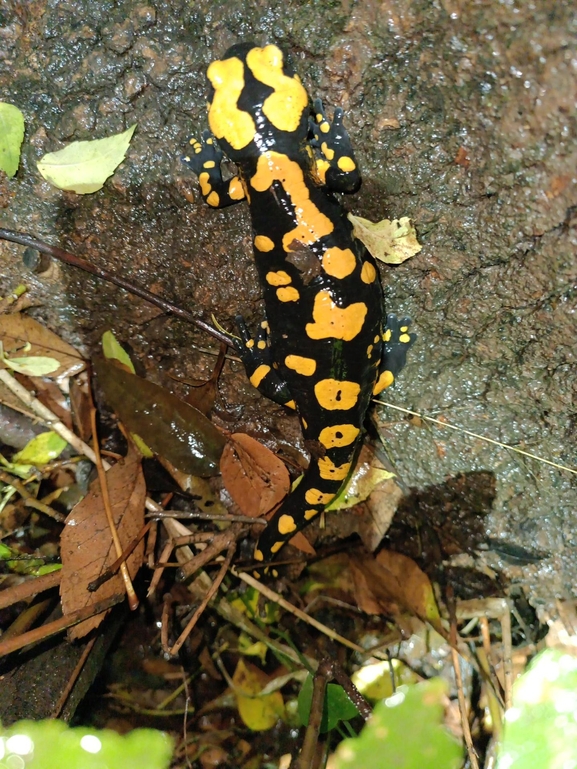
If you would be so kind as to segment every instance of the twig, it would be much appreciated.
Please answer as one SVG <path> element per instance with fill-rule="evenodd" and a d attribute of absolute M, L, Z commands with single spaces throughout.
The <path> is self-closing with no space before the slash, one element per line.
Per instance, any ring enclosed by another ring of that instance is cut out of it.
<path fill-rule="evenodd" d="M 231 340 L 227 335 L 186 311 L 143 288 L 134 285 L 128 281 L 109 271 L 98 267 L 75 255 L 58 247 L 49 245 L 29 234 L 0 228 L 0 238 L 12 242 L 35 249 L 61 261 L 98 277 L 103 280 L 112 283 L 160 308 L 164 311 L 177 316 L 195 325 L 226 345 L 231 346 Z"/>
<path fill-rule="evenodd" d="M 15 488 L 24 501 L 25 506 L 33 508 L 47 515 L 61 524 L 65 519 L 65 516 L 47 505 L 36 499 L 32 493 L 16 478 L 4 471 L 0 471 L 0 480 L 6 484 Z"/>
<path fill-rule="evenodd" d="M 201 615 L 212 598 L 216 593 L 222 582 L 231 563 L 236 547 L 236 539 L 229 547 L 226 557 L 217 575 L 214 579 L 204 598 L 178 639 L 169 651 L 170 656 L 176 656 Z"/>
<path fill-rule="evenodd" d="M 109 494 L 106 474 L 99 451 L 98 436 L 96 420 L 96 410 L 92 402 L 90 405 L 90 414 L 93 443 L 93 447 L 103 504 L 111 536 L 118 560 L 122 557 L 123 549 L 118 533 L 117 527 L 113 515 Z M 120 570 L 126 591 L 128 602 L 131 610 L 136 610 L 139 604 L 125 560 L 120 565 Z"/>
<path fill-rule="evenodd" d="M 420 413 L 376 398 L 375 402 L 388 407 L 420 418 L 426 421 L 432 422 L 439 426 L 450 429 L 480 440 L 509 450 L 567 472 L 577 475 L 577 469 L 572 468 L 552 461 L 535 454 L 523 450 L 513 446 L 465 429 L 458 426 Z"/>
<path fill-rule="evenodd" d="M 59 586 L 61 579 L 61 569 L 48 574 L 28 580 L 4 590 L 0 591 L 0 609 L 3 609 L 14 604 L 28 599 L 47 590 Z"/>
<path fill-rule="evenodd" d="M 0 640 L 0 658 L 28 645 L 38 642 L 52 636 L 93 616 L 104 612 L 123 600 L 123 594 L 115 594 L 107 599 L 83 608 L 69 614 L 59 619 L 35 629 L 27 632 L 15 638 L 4 641 Z"/>
<path fill-rule="evenodd" d="M 323 666 L 322 661 L 313 679 L 313 690 L 309 715 L 309 719 L 306 730 L 301 751 L 295 763 L 295 769 L 312 769 L 322 722 L 326 689 L 329 678 L 332 678 L 332 670 Z"/>
<path fill-rule="evenodd" d="M 98 638 L 94 635 L 85 646 L 79 659 L 67 682 L 66 686 L 62 692 L 50 716 L 53 719 L 59 718 L 71 692 L 78 679 L 89 656 Z"/>
<path fill-rule="evenodd" d="M 147 517 L 152 517 L 156 519 L 172 518 L 183 519 L 194 519 L 210 521 L 218 521 L 243 523 L 252 525 L 255 524 L 266 526 L 268 522 L 265 518 L 254 518 L 243 515 L 237 515 L 215 514 L 190 511 L 177 511 L 168 510 L 158 513 L 147 513 Z"/>

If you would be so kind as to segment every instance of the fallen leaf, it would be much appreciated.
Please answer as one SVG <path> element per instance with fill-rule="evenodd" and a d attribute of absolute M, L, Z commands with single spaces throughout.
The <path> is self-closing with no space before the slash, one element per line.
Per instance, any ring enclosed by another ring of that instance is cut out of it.
<path fill-rule="evenodd" d="M 101 341 L 104 357 L 108 359 L 113 359 L 117 361 L 125 367 L 125 369 L 131 373 L 135 374 L 134 366 L 129 355 L 119 343 L 112 331 L 106 331 L 102 336 Z"/>
<path fill-rule="evenodd" d="M 43 377 L 55 372 L 60 366 L 59 362 L 56 359 L 42 356 L 27 356 L 9 359 L 2 355 L 2 361 L 5 366 L 18 373 L 29 376 Z"/>
<path fill-rule="evenodd" d="M 351 555 L 350 563 L 355 584 L 355 593 L 361 609 L 370 613 L 386 613 L 397 614 L 396 606 L 401 608 L 428 622 L 442 635 L 444 634 L 432 586 L 427 576 L 411 558 L 396 552 L 383 550 L 376 557 Z"/>
<path fill-rule="evenodd" d="M 0 340 L 7 357 L 13 362 L 16 357 L 37 358 L 35 357 L 55 359 L 58 363 L 53 370 L 47 372 L 53 378 L 60 378 L 77 374 L 85 368 L 85 362 L 76 350 L 54 333 L 29 316 L 18 313 L 0 315 Z"/>
<path fill-rule="evenodd" d="M 117 558 L 104 508 L 100 484 L 97 479 L 91 485 L 87 496 L 73 508 L 66 520 L 61 539 L 62 577 L 60 590 L 64 615 L 124 592 L 122 577 L 117 573 L 93 592 L 88 592 L 88 585 L 100 576 Z M 114 519 L 123 551 L 134 540 L 144 524 L 144 508 L 146 489 L 139 456 L 133 451 L 129 451 L 127 457 L 115 465 L 106 473 L 107 485 Z M 75 626 L 68 631 L 70 640 L 81 638 L 100 624 L 105 615 L 100 614 Z M 145 543 L 140 543 L 126 561 L 128 570 L 133 579 L 142 563 Z"/>
<path fill-rule="evenodd" d="M 48 431 L 38 435 L 31 439 L 23 449 L 13 456 L 12 461 L 16 464 L 32 465 L 36 467 L 40 467 L 57 458 L 67 445 L 67 441 L 62 438 L 56 433 L 52 431 Z"/>
<path fill-rule="evenodd" d="M 262 696 L 258 696 L 270 680 L 269 676 L 257 667 L 247 662 L 241 658 L 238 663 L 232 679 L 234 686 L 234 691 L 240 716 L 247 727 L 254 731 L 262 731 L 273 728 L 279 719 L 284 718 L 284 702 L 281 693 L 277 691 Z"/>
<path fill-rule="evenodd" d="M 96 140 L 73 142 L 60 151 L 45 154 L 37 164 L 38 170 L 43 177 L 57 188 L 81 194 L 88 194 L 100 190 L 107 178 L 112 175 L 119 164 L 123 161 L 136 126 L 135 124 L 122 133 Z"/>
<path fill-rule="evenodd" d="M 327 506 L 326 511 L 335 511 L 349 508 L 367 499 L 376 487 L 387 480 L 395 477 L 394 473 L 387 471 L 368 446 L 363 446 L 361 450 L 353 472 L 344 489 L 338 495 L 336 499 Z"/>
<path fill-rule="evenodd" d="M 24 135 L 25 126 L 23 113 L 14 105 L 0 101 L 0 170 L 4 171 L 9 178 L 14 177 L 18 169 L 20 158 L 20 150 Z"/>
<path fill-rule="evenodd" d="M 217 474 L 219 461 L 225 444 L 225 439 L 215 426 L 201 413 L 161 386 L 130 373 L 103 358 L 96 357 L 93 361 L 93 366 L 110 405 L 130 432 L 136 434 L 157 454 L 167 459 L 178 469 L 191 475 L 208 476 Z"/>
<path fill-rule="evenodd" d="M 284 463 L 271 451 L 254 439 L 244 433 L 238 433 L 231 436 L 223 452 L 221 459 L 221 470 L 224 486 L 244 515 L 252 517 L 262 517 L 282 501 L 290 489 L 290 478 Z"/>
<path fill-rule="evenodd" d="M 391 220 L 385 219 L 375 223 L 363 218 L 355 216 L 349 213 L 348 217 L 353 225 L 353 235 L 364 244 L 373 257 L 389 264 L 400 264 L 421 251 L 422 247 L 417 240 L 416 232 L 408 217 L 403 217 L 397 220 Z"/>

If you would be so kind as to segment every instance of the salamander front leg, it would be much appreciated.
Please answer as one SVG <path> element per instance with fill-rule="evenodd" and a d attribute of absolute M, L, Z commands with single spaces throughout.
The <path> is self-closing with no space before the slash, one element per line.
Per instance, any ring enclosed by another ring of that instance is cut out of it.
<path fill-rule="evenodd" d="M 406 363 L 407 352 L 416 340 L 417 335 L 409 332 L 411 319 L 407 317 L 398 320 L 395 314 L 387 314 L 386 323 L 382 336 L 383 348 L 378 378 L 373 391 L 374 396 L 392 384 Z"/>
<path fill-rule="evenodd" d="M 267 343 L 267 331 L 268 325 L 265 321 L 261 323 L 256 335 L 252 337 L 242 317 L 237 315 L 236 322 L 241 340 L 235 340 L 236 349 L 244 365 L 251 383 L 266 397 L 281 405 L 294 409 L 296 405 L 291 395 L 287 384 L 280 376 L 278 372 L 273 366 L 270 349 Z"/>
<path fill-rule="evenodd" d="M 245 198 L 244 188 L 238 176 L 233 177 L 225 181 L 222 177 L 221 164 L 223 153 L 218 146 L 215 139 L 209 131 L 205 131 L 200 141 L 193 137 L 189 139 L 190 150 L 188 154 L 181 156 L 181 160 L 198 176 L 202 196 L 206 203 L 212 207 L 219 208 L 228 206 Z"/>

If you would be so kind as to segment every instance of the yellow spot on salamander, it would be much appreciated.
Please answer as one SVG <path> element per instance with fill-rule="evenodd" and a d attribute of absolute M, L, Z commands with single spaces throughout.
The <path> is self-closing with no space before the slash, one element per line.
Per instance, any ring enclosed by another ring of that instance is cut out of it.
<path fill-rule="evenodd" d="M 363 265 L 360 276 L 362 281 L 367 284 L 370 284 L 374 282 L 376 278 L 376 270 L 374 266 L 370 262 L 366 261 Z"/>
<path fill-rule="evenodd" d="M 299 301 L 300 295 L 297 289 L 291 286 L 288 287 L 278 288 L 276 292 L 277 298 L 282 302 Z"/>
<path fill-rule="evenodd" d="M 380 339 L 379 335 L 376 335 L 373 340 L 374 344 L 377 344 L 379 341 L 379 337 Z"/>
<path fill-rule="evenodd" d="M 385 343 L 386 342 L 390 341 L 392 334 L 391 329 L 387 329 L 382 335 L 382 339 Z"/>
<path fill-rule="evenodd" d="M 308 424 L 306 420 L 302 417 L 301 416 L 301 421 L 303 428 L 304 429 L 306 430 L 308 426 Z"/>
<path fill-rule="evenodd" d="M 215 162 L 211 160 L 210 160 L 203 163 L 203 168 L 210 169 L 215 167 Z"/>
<path fill-rule="evenodd" d="M 299 374 L 305 376 L 311 376 L 315 373 L 317 364 L 314 359 L 296 355 L 288 355 L 285 359 L 285 365 Z"/>
<path fill-rule="evenodd" d="M 322 267 L 327 274 L 338 279 L 342 279 L 350 275 L 354 270 L 356 266 L 356 256 L 350 248 L 342 249 L 338 247 L 327 248 L 322 257 Z"/>
<path fill-rule="evenodd" d="M 271 553 L 275 554 L 276 553 L 283 547 L 284 543 L 285 542 L 281 540 L 274 543 L 270 548 Z"/>
<path fill-rule="evenodd" d="M 409 343 L 411 340 L 411 338 L 409 334 L 404 333 L 399 336 L 399 341 L 403 343 Z"/>
<path fill-rule="evenodd" d="M 252 116 L 247 112 L 238 108 L 238 101 L 245 85 L 243 62 L 235 56 L 225 60 L 215 61 L 208 66 L 207 75 L 215 91 L 209 110 L 208 117 L 210 127 L 213 134 L 219 139 L 223 138 L 236 150 L 242 149 L 248 145 L 254 137 L 256 128 Z"/>
<path fill-rule="evenodd" d="M 333 159 L 335 154 L 333 149 L 329 148 L 326 142 L 321 143 L 321 150 L 323 154 L 329 161 Z"/>
<path fill-rule="evenodd" d="M 284 406 L 292 409 L 296 409 L 296 402 L 293 400 L 291 400 L 284 403 Z"/>
<path fill-rule="evenodd" d="M 362 302 L 354 303 L 344 308 L 338 307 L 334 302 L 331 295 L 328 291 L 320 291 L 315 298 L 313 310 L 313 323 L 307 323 L 304 329 L 310 338 L 315 340 L 333 338 L 349 341 L 355 338 L 361 330 L 367 313 L 367 305 Z"/>
<path fill-rule="evenodd" d="M 305 499 L 308 504 L 315 505 L 328 505 L 334 498 L 337 495 L 333 493 L 325 493 L 315 488 L 311 488 L 305 492 Z"/>
<path fill-rule="evenodd" d="M 280 517 L 278 523 L 278 530 L 281 535 L 285 535 L 294 532 L 297 528 L 294 518 L 290 515 L 286 514 Z"/>
<path fill-rule="evenodd" d="M 257 344 L 257 348 L 261 350 L 267 349 L 266 348 L 267 344 L 266 343 L 264 340 L 259 340 Z"/>
<path fill-rule="evenodd" d="M 270 285 L 277 286 L 284 286 L 290 284 L 292 279 L 286 272 L 281 270 L 282 271 L 271 271 L 266 274 L 266 280 Z"/>
<path fill-rule="evenodd" d="M 401 325 L 400 330 L 402 333 L 406 333 L 408 330 L 408 326 L 402 326 Z"/>
<path fill-rule="evenodd" d="M 374 347 L 371 343 L 367 348 L 367 357 L 370 359 L 373 352 Z"/>
<path fill-rule="evenodd" d="M 318 515 L 322 511 L 315 509 L 309 509 L 304 512 L 304 517 L 306 521 L 311 520 L 314 516 Z"/>
<path fill-rule="evenodd" d="M 207 204 L 213 207 L 218 207 L 220 201 L 219 196 L 215 191 L 213 191 L 207 196 L 206 200 Z"/>
<path fill-rule="evenodd" d="M 330 127 L 329 123 L 325 121 L 326 122 L 321 122 L 319 126 L 320 130 L 324 133 L 328 133 L 330 131 Z"/>
<path fill-rule="evenodd" d="M 231 199 L 236 201 L 241 200 L 245 198 L 245 191 L 243 185 L 238 177 L 234 177 L 230 180 L 229 185 L 228 194 Z"/>
<path fill-rule="evenodd" d="M 340 170 L 347 173 L 352 171 L 356 169 L 356 165 L 351 157 L 343 156 L 336 162 Z"/>
<path fill-rule="evenodd" d="M 303 112 L 308 106 L 308 94 L 298 79 L 283 74 L 283 53 L 276 45 L 268 45 L 263 48 L 253 48 L 246 56 L 247 65 L 257 80 L 273 88 L 273 92 L 264 100 L 262 108 L 263 113 L 276 128 L 283 131 L 294 132 L 298 128 Z"/>
<path fill-rule="evenodd" d="M 246 348 L 251 349 L 254 347 L 255 343 L 253 339 L 249 339 L 245 344 Z"/>
<path fill-rule="evenodd" d="M 340 424 L 321 429 L 319 436 L 319 442 L 328 449 L 345 447 L 352 444 L 356 440 L 360 433 L 359 428 L 351 424 Z"/>
<path fill-rule="evenodd" d="M 274 249 L 275 246 L 273 241 L 269 237 L 262 235 L 257 235 L 254 239 L 254 245 L 257 250 L 264 252 L 268 252 Z"/>
<path fill-rule="evenodd" d="M 387 370 L 381 373 L 373 389 L 373 395 L 376 395 L 391 385 L 394 381 L 394 376 L 392 372 Z"/>
<path fill-rule="evenodd" d="M 262 381 L 267 375 L 271 370 L 271 366 L 264 364 L 260 364 L 250 377 L 249 380 L 254 387 L 258 388 Z"/>
<path fill-rule="evenodd" d="M 348 474 L 351 466 L 351 462 L 346 462 L 341 465 L 335 465 L 329 457 L 324 457 L 318 460 L 319 473 L 322 479 L 329 480 L 344 480 Z"/>
<path fill-rule="evenodd" d="M 326 173 L 330 167 L 330 163 L 324 158 L 320 158 L 316 160 L 316 173 L 321 183 L 324 184 L 326 183 Z"/>
<path fill-rule="evenodd" d="M 291 200 L 296 220 L 296 227 L 283 235 L 283 247 L 286 252 L 290 251 L 293 240 L 308 246 L 323 237 L 330 234 L 334 228 L 332 221 L 315 206 L 310 199 L 310 193 L 304 178 L 303 171 L 297 162 L 292 160 L 285 155 L 271 150 L 259 155 L 256 172 L 249 182 L 256 191 L 263 192 L 269 190 L 275 181 L 280 182 Z"/>
<path fill-rule="evenodd" d="M 204 197 L 208 196 L 212 189 L 210 182 L 210 177 L 208 172 L 201 172 L 198 178 L 200 187 L 201 188 L 201 192 Z"/>
<path fill-rule="evenodd" d="M 254 560 L 260 561 L 258 562 L 264 561 L 264 556 L 261 550 L 257 548 L 257 549 L 254 550 L 253 556 Z"/>
<path fill-rule="evenodd" d="M 325 409 L 330 410 L 347 410 L 352 408 L 356 405 L 361 388 L 358 383 L 344 380 L 344 381 L 329 378 L 320 381 L 315 384 L 314 389 L 315 395 L 320 406 Z"/>

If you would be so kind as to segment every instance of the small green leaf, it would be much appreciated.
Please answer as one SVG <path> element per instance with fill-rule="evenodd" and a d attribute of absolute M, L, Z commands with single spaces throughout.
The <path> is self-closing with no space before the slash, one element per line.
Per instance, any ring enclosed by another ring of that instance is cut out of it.
<path fill-rule="evenodd" d="M 513 705 L 505 714 L 504 736 L 501 748 L 498 754 L 497 769 L 552 769 L 576 766 L 577 724 L 575 716 L 577 712 L 577 657 L 561 649 L 546 649 L 532 661 L 527 670 L 515 683 L 513 689 Z"/>
<path fill-rule="evenodd" d="M 52 431 L 48 431 L 35 436 L 24 448 L 13 457 L 14 464 L 25 464 L 40 467 L 57 458 L 66 446 L 67 442 L 56 433 Z"/>
<path fill-rule="evenodd" d="M 340 685 L 328 682 L 326 690 L 323 713 L 320 730 L 321 733 L 325 733 L 335 728 L 340 721 L 348 721 L 360 714 L 357 708 Z M 304 682 L 298 697 L 298 713 L 302 725 L 308 725 L 313 691 L 313 679 L 310 674 Z"/>
<path fill-rule="evenodd" d="M 395 694 L 377 704 L 370 720 L 357 738 L 343 740 L 334 755 L 333 769 L 356 769 L 361 766 L 373 769 L 422 769 L 426 767 L 437 769 L 456 769 L 462 765 L 462 748 L 442 723 L 444 699 L 446 695 L 446 683 L 437 678 L 414 686 L 401 686 Z"/>
<path fill-rule="evenodd" d="M 9 358 L 3 357 L 3 361 L 6 366 L 18 373 L 30 376 L 45 376 L 57 370 L 61 366 L 60 362 L 53 358 L 42 356 L 24 356 L 16 358 Z"/>
<path fill-rule="evenodd" d="M 0 170 L 4 171 L 9 178 L 14 177 L 18 169 L 20 158 L 20 150 L 24 135 L 24 117 L 21 111 L 15 106 L 8 103 L 0 102 Z"/>
<path fill-rule="evenodd" d="M 135 371 L 134 366 L 128 354 L 117 340 L 112 331 L 106 331 L 102 336 L 102 347 L 105 358 L 117 360 L 129 369 L 134 375 Z"/>
<path fill-rule="evenodd" d="M 151 729 L 136 729 L 123 736 L 114 731 L 83 727 L 69 728 L 63 722 L 55 720 L 37 721 L 22 721 L 0 730 L 0 746 L 5 766 L 24 766 L 29 769 L 124 769 L 135 767 L 142 769 L 168 769 L 172 752 L 172 740 L 167 734 Z"/>
<path fill-rule="evenodd" d="M 107 178 L 112 175 L 119 164 L 123 161 L 136 125 L 135 124 L 122 133 L 98 140 L 73 142 L 60 151 L 46 154 L 37 164 L 39 171 L 43 177 L 57 188 L 81 194 L 89 194 L 101 189 Z"/>
<path fill-rule="evenodd" d="M 415 229 L 408 217 L 402 217 L 397 220 L 390 220 L 384 219 L 377 223 L 372 222 L 366 219 L 348 214 L 349 219 L 353 225 L 353 235 L 364 244 L 369 252 L 377 259 L 389 264 L 400 264 L 421 251 L 422 247 L 418 242 Z"/>

